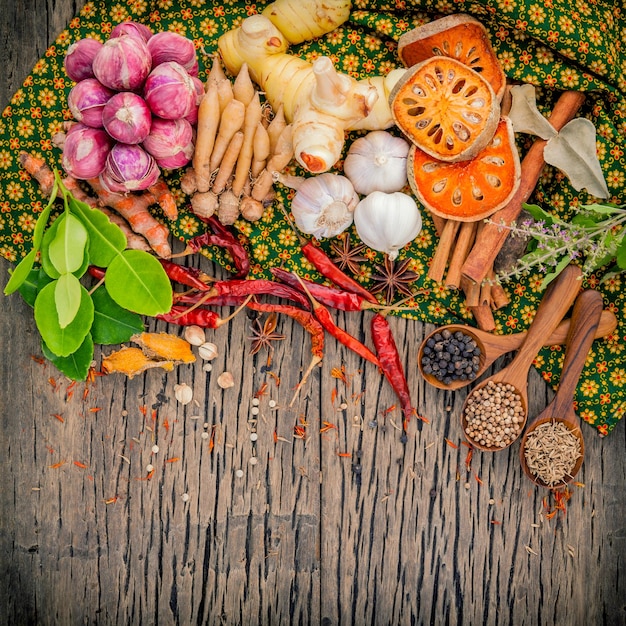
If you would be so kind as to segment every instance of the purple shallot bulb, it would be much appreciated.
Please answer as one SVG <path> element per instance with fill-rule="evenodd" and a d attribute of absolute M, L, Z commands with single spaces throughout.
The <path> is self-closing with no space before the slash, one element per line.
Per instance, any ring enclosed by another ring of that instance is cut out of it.
<path fill-rule="evenodd" d="M 100 181 L 109 192 L 124 193 L 129 191 L 144 190 L 156 183 L 160 175 L 160 171 L 155 159 L 139 145 L 131 144 L 116 143 L 111 150 L 107 158 L 105 167 L 100 176 Z"/>
<path fill-rule="evenodd" d="M 151 69 L 151 57 L 145 41 L 139 37 L 127 35 L 122 35 L 107 41 L 93 60 L 93 70 L 96 77 L 101 83 L 110 88 L 119 91 L 136 91 L 141 89 Z"/>
<path fill-rule="evenodd" d="M 137 144 L 142 142 L 149 134 L 152 122 L 151 111 L 141 96 L 132 92 L 119 92 L 110 98 L 104 107 L 102 113 L 102 121 L 105 129 L 113 139 L 126 144 Z"/>
<path fill-rule="evenodd" d="M 103 46 L 102 42 L 92 38 L 84 38 L 70 45 L 64 58 L 64 65 L 66 73 L 71 80 L 77 82 L 94 77 L 92 64 L 95 57 Z"/>
<path fill-rule="evenodd" d="M 144 91 L 144 99 L 155 116 L 167 119 L 178 119 L 190 114 L 196 105 L 197 94 L 193 79 L 179 63 L 171 61 L 162 63 L 151 71 L 145 82 Z"/>
<path fill-rule="evenodd" d="M 69 92 L 67 101 L 69 109 L 75 120 L 89 126 L 96 128 L 102 128 L 103 124 L 103 109 L 107 102 L 114 96 L 115 92 L 101 84 L 96 78 L 87 78 L 77 83 Z"/>
<path fill-rule="evenodd" d="M 92 128 L 79 123 L 71 127 L 64 140 L 62 161 L 64 170 L 71 176 L 77 179 L 85 180 L 99 176 L 105 168 L 107 159 L 112 147 L 112 141 L 108 134 L 102 129 Z"/>

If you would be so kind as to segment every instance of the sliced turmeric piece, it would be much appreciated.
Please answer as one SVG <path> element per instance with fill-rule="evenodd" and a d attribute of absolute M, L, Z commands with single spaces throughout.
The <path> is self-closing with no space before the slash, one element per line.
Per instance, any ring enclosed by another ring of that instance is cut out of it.
<path fill-rule="evenodd" d="M 122 373 L 132 379 L 135 376 L 142 373 L 148 369 L 160 367 L 166 371 L 173 371 L 175 364 L 173 361 L 161 360 L 156 361 L 149 358 L 140 348 L 130 347 L 125 347 L 104 358 L 102 364 L 102 369 L 106 374 L 117 373 Z"/>
<path fill-rule="evenodd" d="M 415 145 L 428 154 L 443 161 L 454 162 L 473 158 L 490 142 L 496 130 L 500 116 L 500 108 L 493 89 L 478 73 L 456 60 L 443 56 L 435 56 L 414 66 L 403 75 L 391 91 L 389 98 L 392 115 L 398 127 Z"/>
<path fill-rule="evenodd" d="M 502 98 L 506 85 L 506 76 L 490 43 L 486 29 L 477 19 L 465 14 L 454 14 L 429 22 L 402 35 L 398 42 L 398 55 L 404 66 L 410 67 L 433 56 L 449 56 L 463 63 L 480 74 L 492 87 L 499 102 Z"/>
<path fill-rule="evenodd" d="M 191 349 L 191 345 L 185 340 L 177 336 L 165 333 L 149 333 L 145 332 L 131 336 L 131 341 L 139 346 L 145 355 L 150 359 L 172 361 L 178 363 L 190 363 L 195 362 L 196 358 Z"/>

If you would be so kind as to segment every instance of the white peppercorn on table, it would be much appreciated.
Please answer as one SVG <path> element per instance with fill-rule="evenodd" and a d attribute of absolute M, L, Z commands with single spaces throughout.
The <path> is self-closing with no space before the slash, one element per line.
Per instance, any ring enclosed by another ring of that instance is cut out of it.
<path fill-rule="evenodd" d="M 390 319 L 420 414 L 431 423 L 411 422 L 405 444 L 397 427 L 401 420 L 391 388 L 375 369 L 329 340 L 322 368 L 316 369 L 293 408 L 287 406 L 309 355 L 308 338 L 299 326 L 281 317 L 277 330 L 287 338 L 274 344 L 272 375 L 263 370 L 266 355 L 249 356 L 250 321 L 243 315 L 210 336 L 220 351 L 208 373 L 201 362 L 167 373 L 152 371 L 128 381 L 117 376 L 98 377 L 83 400 L 83 385 L 73 387 L 51 367 L 31 358 L 41 354 L 30 307 L 14 296 L 0 299 L 0 335 L 4 352 L 0 365 L 1 460 L 3 481 L 0 511 L 0 622 L 14 624 L 322 623 L 326 624 L 493 623 L 619 624 L 626 620 L 626 484 L 625 425 L 623 421 L 605 441 L 586 426 L 586 460 L 564 516 L 560 512 L 549 520 L 541 500 L 548 494 L 532 485 L 521 471 L 516 445 L 500 453 L 475 453 L 468 472 L 458 418 L 467 390 L 452 393 L 426 385 L 416 367 L 418 345 L 431 326 L 396 318 Z M 50 44 L 84 2 L 32 0 L 20 3 L 3 2 L 0 27 L 0 51 L 5 69 L 0 75 L 0 100 L 3 107 Z M 530 376 L 529 412 L 537 414 L 553 395 L 533 370 Z M 340 316 L 339 323 L 355 336 L 365 333 L 369 320 L 365 314 Z M 195 399 L 184 405 L 175 401 L 175 384 L 190 385 Z M 235 386 L 221 390 L 216 379 L 224 370 L 233 373 Z M 263 382 L 268 382 L 266 394 L 253 401 Z M 345 381 L 330 374 L 344 365 Z M 293 437 L 297 425 L 306 429 L 305 438 Z M 2 287 L 10 264 L 2 261 Z"/>

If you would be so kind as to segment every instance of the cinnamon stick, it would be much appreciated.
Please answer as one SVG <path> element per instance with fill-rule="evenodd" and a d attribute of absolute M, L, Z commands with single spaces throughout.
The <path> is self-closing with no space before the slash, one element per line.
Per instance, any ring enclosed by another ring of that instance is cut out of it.
<path fill-rule="evenodd" d="M 458 289 L 461 283 L 461 269 L 473 244 L 478 226 L 478 222 L 463 222 L 460 226 L 454 246 L 450 256 L 445 282 L 446 286 L 452 289 Z"/>
<path fill-rule="evenodd" d="M 507 205 L 495 213 L 476 238 L 474 245 L 463 266 L 462 271 L 467 278 L 479 284 L 484 280 L 491 270 L 494 261 L 509 233 L 501 224 L 509 225 L 516 219 L 535 188 L 545 164 L 543 152 L 547 140 L 536 139 L 521 163 L 521 181 L 519 189 Z M 559 98 L 549 118 L 551 125 L 558 131 L 574 117 L 584 102 L 585 97 L 584 93 L 572 91 L 566 91 Z"/>
<path fill-rule="evenodd" d="M 456 236 L 461 223 L 457 220 L 449 219 L 445 221 L 443 229 L 440 233 L 440 239 L 429 269 L 428 277 L 437 282 L 441 282 L 443 278 L 450 253 L 453 248 Z"/>

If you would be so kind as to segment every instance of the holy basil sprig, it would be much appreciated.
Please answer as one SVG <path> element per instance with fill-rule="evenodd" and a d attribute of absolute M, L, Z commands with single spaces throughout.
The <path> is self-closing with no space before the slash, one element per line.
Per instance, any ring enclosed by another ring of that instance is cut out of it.
<path fill-rule="evenodd" d="M 547 286 L 571 262 L 579 263 L 585 276 L 603 269 L 605 280 L 612 275 L 626 271 L 626 208 L 606 203 L 583 205 L 577 209 L 577 213 L 570 221 L 566 221 L 536 205 L 524 205 L 525 210 L 530 214 L 530 218 L 509 226 L 499 225 L 509 230 L 511 236 L 523 237 L 528 240 L 526 252 L 510 270 L 497 276 L 501 280 L 508 280 L 534 271 L 545 275 L 541 287 Z"/>
<path fill-rule="evenodd" d="M 15 268 L 4 290 L 6 296 L 18 291 L 34 309 L 35 321 L 41 336 L 44 355 L 61 371 L 73 380 L 85 379 L 94 354 L 94 342 L 104 344 L 122 343 L 143 329 L 142 315 L 152 316 L 170 311 L 172 304 L 172 291 L 170 281 L 157 258 L 144 251 L 126 250 L 127 241 L 124 233 L 101 212 L 76 199 L 63 184 L 59 174 L 55 170 L 55 183 L 49 202 L 37 220 L 33 237 L 33 248 Z M 80 282 L 90 264 L 106 269 L 104 285 L 91 292 Z M 64 210 L 49 224 L 51 212 L 60 191 Z M 38 254 L 41 268 L 34 267 Z"/>

